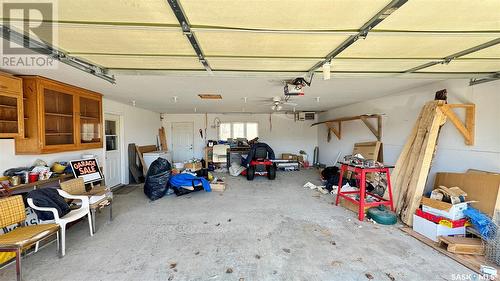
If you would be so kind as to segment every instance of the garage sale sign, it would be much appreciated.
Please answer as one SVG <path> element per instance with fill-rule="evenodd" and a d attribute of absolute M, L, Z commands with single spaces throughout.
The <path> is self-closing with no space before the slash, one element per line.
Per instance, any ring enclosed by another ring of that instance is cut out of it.
<path fill-rule="evenodd" d="M 85 183 L 88 183 L 101 180 L 103 179 L 102 173 L 100 169 L 98 164 L 97 159 L 84 159 L 80 160 L 75 160 L 69 161 L 75 178 L 82 177 Z"/>

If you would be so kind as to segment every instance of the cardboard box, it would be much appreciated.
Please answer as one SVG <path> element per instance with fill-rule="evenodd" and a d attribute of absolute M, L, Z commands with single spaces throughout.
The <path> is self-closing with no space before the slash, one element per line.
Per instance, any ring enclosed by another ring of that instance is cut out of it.
<path fill-rule="evenodd" d="M 438 243 L 438 236 L 465 235 L 465 226 L 453 228 L 450 228 L 446 226 L 441 225 L 425 219 L 414 214 L 413 217 L 413 230 L 420 234 L 421 234 L 434 241 Z"/>
<path fill-rule="evenodd" d="M 472 201 L 471 206 L 485 213 L 491 217 L 495 215 L 496 211 L 500 211 L 500 175 L 493 173 L 471 171 L 466 173 L 437 173 L 434 185 L 434 189 L 440 186 L 440 185 L 448 187 L 457 186 L 467 193 L 466 200 Z"/>
<path fill-rule="evenodd" d="M 369 142 L 355 143 L 354 146 L 352 155 L 360 154 L 366 159 L 372 159 L 381 162 L 383 162 L 383 147 L 381 142 L 379 141 L 375 141 L 373 142 Z"/>
<path fill-rule="evenodd" d="M 298 158 L 298 156 L 294 154 L 288 153 L 283 153 L 282 155 L 282 159 L 285 160 L 297 160 Z"/>
<path fill-rule="evenodd" d="M 211 190 L 214 191 L 223 192 L 225 189 L 226 185 L 224 181 L 220 180 L 215 183 L 210 183 Z"/>
<path fill-rule="evenodd" d="M 185 163 L 184 166 L 185 169 L 189 169 L 193 171 L 197 171 L 202 169 L 202 165 L 201 162 L 196 162 L 192 163 Z"/>
<path fill-rule="evenodd" d="M 339 201 L 339 205 L 349 210 L 358 214 L 359 209 L 359 205 L 356 204 L 342 197 L 340 197 Z M 366 211 L 372 206 L 365 206 L 365 210 L 364 211 L 366 215 Z"/>
<path fill-rule="evenodd" d="M 447 218 L 451 220 L 458 220 L 464 218 L 465 216 L 463 213 L 464 210 L 467 209 L 469 202 L 465 202 L 456 204 L 452 204 L 432 199 L 426 197 L 422 197 L 421 201 L 422 205 L 422 209 L 423 211 L 434 215 L 443 217 Z"/>

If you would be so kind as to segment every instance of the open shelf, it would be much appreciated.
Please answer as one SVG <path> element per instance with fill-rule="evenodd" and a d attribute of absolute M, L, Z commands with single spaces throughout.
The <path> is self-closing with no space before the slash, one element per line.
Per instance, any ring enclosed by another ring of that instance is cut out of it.
<path fill-rule="evenodd" d="M 58 113 L 46 112 L 45 115 L 49 116 L 64 117 L 71 117 L 72 119 L 73 115 L 72 114 Z"/>
<path fill-rule="evenodd" d="M 45 133 L 46 136 L 64 136 L 71 135 L 74 133 L 70 132 L 52 132 L 50 133 Z"/>
<path fill-rule="evenodd" d="M 98 117 L 84 116 L 80 116 L 81 119 L 92 120 L 99 120 L 99 119 Z"/>
<path fill-rule="evenodd" d="M 17 106 L 13 105 L 10 105 L 0 104 L 0 108 L 12 109 L 16 109 L 17 111 Z"/>
<path fill-rule="evenodd" d="M 18 116 L 22 116 L 22 108 L 20 111 L 19 107 L 22 103 L 20 93 L 18 93 L 18 97 L 11 93 L 2 93 L 0 90 L 0 138 L 10 138 L 20 136 L 21 133 L 19 129 L 23 125 L 24 120 L 19 120 Z M 0 75 L 0 79 L 6 79 L 4 76 Z"/>

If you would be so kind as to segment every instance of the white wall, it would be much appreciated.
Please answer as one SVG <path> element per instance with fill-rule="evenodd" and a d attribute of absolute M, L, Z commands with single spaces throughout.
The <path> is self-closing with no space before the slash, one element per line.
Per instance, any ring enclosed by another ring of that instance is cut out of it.
<path fill-rule="evenodd" d="M 141 145 L 156 144 L 156 137 L 158 133 L 158 129 L 161 125 L 160 114 L 158 113 L 117 102 L 107 99 L 103 99 L 103 109 L 104 113 L 113 113 L 121 116 L 123 133 L 122 148 L 123 152 L 122 157 L 122 183 L 128 183 L 128 160 L 127 149 L 128 143 L 135 143 Z M 38 155 L 15 155 L 14 139 L 0 139 L 0 172 L 2 173 L 7 169 L 15 167 L 31 166 L 36 159 L 41 159 L 45 161 L 50 165 L 56 161 L 66 161 L 76 159 L 80 159 L 83 153 L 97 154 L 100 165 L 105 165 L 104 149 L 94 149 L 83 151 L 77 151 Z"/>
<path fill-rule="evenodd" d="M 381 113 L 386 114 L 383 119 L 383 125 L 384 161 L 391 164 L 395 163 L 424 103 L 433 99 L 436 91 L 446 88 L 448 92 L 448 103 L 476 103 L 476 115 L 475 146 L 465 146 L 463 138 L 451 123 L 447 122 L 441 131 L 436 154 L 426 188 L 433 186 L 435 172 L 463 172 L 470 168 L 494 171 L 500 172 L 500 81 L 481 84 L 472 87 L 468 86 L 468 80 L 447 80 L 405 91 L 398 94 L 354 104 L 330 110 L 318 116 L 321 121 L 339 117 L 373 113 Z M 339 151 L 344 155 L 352 153 L 353 144 L 357 142 L 375 140 L 375 138 L 361 121 L 350 121 L 342 124 L 342 138 L 339 142 L 334 135 L 330 143 L 326 142 L 327 130 L 325 126 L 320 127 L 318 133 L 318 141 L 320 149 L 320 162 L 331 165 Z"/>
<path fill-rule="evenodd" d="M 104 114 L 114 114 L 120 116 L 121 123 L 122 137 L 121 141 L 122 157 L 121 161 L 122 165 L 122 183 L 129 183 L 128 147 L 128 143 L 134 143 L 138 145 L 157 145 L 157 140 L 158 130 L 162 125 L 159 113 L 132 106 L 122 103 L 107 99 L 103 99 L 103 108 Z"/>
<path fill-rule="evenodd" d="M 317 145 L 318 136 L 316 127 L 309 127 L 314 121 L 295 122 L 292 115 L 276 114 L 272 114 L 272 130 L 270 127 L 269 114 L 207 114 L 207 140 L 217 140 L 217 129 L 212 127 L 215 118 L 219 118 L 223 122 L 235 122 L 239 121 L 258 122 L 259 140 L 269 144 L 273 149 L 277 157 L 280 157 L 281 153 L 293 153 L 298 154 L 299 150 L 305 150 L 311 158 L 315 146 Z M 163 124 L 167 132 L 167 137 L 169 149 L 174 153 L 172 150 L 172 138 L 171 123 L 176 122 L 194 122 L 194 157 L 203 158 L 204 154 L 205 141 L 199 136 L 199 129 L 205 130 L 205 114 L 164 114 Z"/>

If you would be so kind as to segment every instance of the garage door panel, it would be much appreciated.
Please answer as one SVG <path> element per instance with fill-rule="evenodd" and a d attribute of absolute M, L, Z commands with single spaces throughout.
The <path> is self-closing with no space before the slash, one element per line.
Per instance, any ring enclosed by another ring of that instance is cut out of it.
<path fill-rule="evenodd" d="M 266 56 L 289 57 L 324 57 L 332 50 L 342 43 L 347 37 L 346 35 L 316 34 L 265 33 L 222 31 L 196 31 L 196 36 L 204 53 L 208 56 L 224 55 L 239 56 Z"/>
<path fill-rule="evenodd" d="M 340 71 L 346 71 L 353 72 L 351 71 L 368 72 L 402 72 L 409 69 L 423 64 L 429 62 L 429 60 L 422 60 L 414 59 L 410 60 L 398 59 L 339 59 L 341 58 L 332 60 L 331 71 L 335 72 Z"/>
<path fill-rule="evenodd" d="M 310 59 L 306 60 L 302 59 L 283 59 L 249 58 L 228 58 L 206 57 L 211 66 L 215 70 L 249 70 L 276 71 L 306 71 L 319 60 Z"/>
<path fill-rule="evenodd" d="M 364 58 L 432 58 L 436 59 L 445 57 L 464 50 L 468 49 L 495 39 L 495 37 L 475 36 L 467 36 L 461 37 L 455 36 L 451 37 L 433 36 L 399 36 L 389 35 L 371 34 L 364 40 L 358 40 L 338 56 L 341 57 Z"/>
<path fill-rule="evenodd" d="M 500 1 L 496 0 L 483 0 L 479 1 L 463 0 L 419 0 L 417 1 L 408 1 L 401 7 L 379 24 L 374 30 L 396 30 L 419 31 L 500 31 Z"/>
<path fill-rule="evenodd" d="M 298 0 L 279 1 L 275 0 L 203 0 L 180 0 L 181 4 L 186 15 L 193 26 L 197 25 L 260 29 L 307 30 L 321 30 L 358 29 L 373 16 L 388 4 L 391 0 L 310 0 L 306 1 Z"/>
<path fill-rule="evenodd" d="M 464 58 L 491 58 L 500 59 L 500 44 L 497 44 L 497 45 L 487 48 L 483 49 L 465 56 L 462 57 Z"/>
<path fill-rule="evenodd" d="M 102 53 L 125 54 L 158 54 L 181 55 L 195 55 L 194 51 L 181 31 L 172 30 L 120 28 L 96 27 L 59 26 L 57 30 L 58 36 L 57 46 L 71 53 Z"/>
<path fill-rule="evenodd" d="M 500 71 L 500 60 L 455 60 L 447 64 L 440 64 L 420 70 L 419 72 L 463 72 L 467 73 L 470 72 L 474 73 L 483 72 L 496 72 Z"/>
<path fill-rule="evenodd" d="M 144 23 L 167 24 L 180 25 L 166 0 L 126 0 L 128 1 L 112 0 L 105 1 L 99 0 L 65 0 L 57 2 L 59 12 L 58 16 L 58 20 L 62 21 L 81 22 L 100 22 L 107 23 L 111 22 L 130 23 Z"/>
<path fill-rule="evenodd" d="M 194 69 L 198 70 L 204 69 L 202 65 L 196 57 L 178 57 L 156 56 L 123 56 L 115 55 L 111 56 L 107 55 L 81 55 L 80 58 L 97 64 L 104 67 L 109 68 L 141 69 L 168 69 L 175 70 L 179 69 L 183 70 L 188 69 Z"/>

